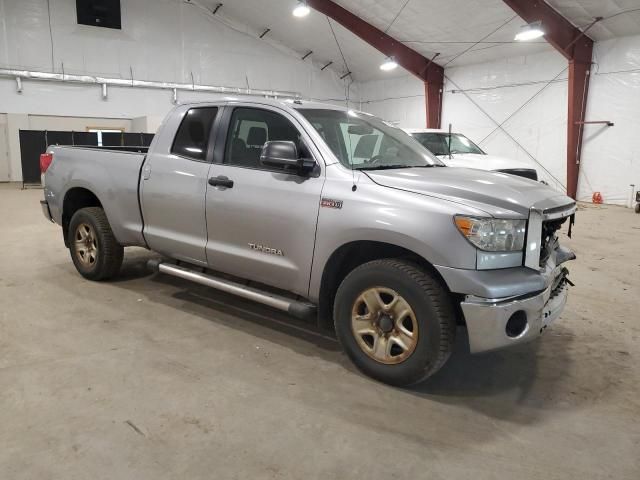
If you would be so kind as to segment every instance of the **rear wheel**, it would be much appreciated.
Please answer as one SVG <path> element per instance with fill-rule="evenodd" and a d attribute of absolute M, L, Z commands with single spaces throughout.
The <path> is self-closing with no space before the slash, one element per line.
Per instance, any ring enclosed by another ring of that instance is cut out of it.
<path fill-rule="evenodd" d="M 437 371 L 446 361 L 452 352 L 456 325 L 454 313 L 447 293 L 438 281 L 427 272 L 414 264 L 402 260 L 384 259 L 366 263 L 356 268 L 344 279 L 337 292 L 334 307 L 334 318 L 336 334 L 346 353 L 358 368 L 371 377 L 392 385 L 408 385 L 422 381 Z"/>
<path fill-rule="evenodd" d="M 124 248 L 117 243 L 103 209 L 99 207 L 89 207 L 78 210 L 73 216 L 69 225 L 68 240 L 72 260 L 78 272 L 84 277 L 91 280 L 105 280 L 111 278 L 117 274 L 122 263 Z"/>

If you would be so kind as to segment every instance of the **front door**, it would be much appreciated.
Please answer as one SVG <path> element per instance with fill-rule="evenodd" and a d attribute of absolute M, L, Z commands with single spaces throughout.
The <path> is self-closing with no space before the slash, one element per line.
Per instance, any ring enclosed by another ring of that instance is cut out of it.
<path fill-rule="evenodd" d="M 237 107 L 230 111 L 225 146 L 209 171 L 210 185 L 207 190 L 206 211 L 208 233 L 207 260 L 210 268 L 294 292 L 304 296 L 307 294 L 314 247 L 317 217 L 324 175 L 316 152 L 318 167 L 312 176 L 304 177 L 262 166 L 259 161 L 261 149 L 266 141 L 281 140 L 294 141 L 303 155 L 312 156 L 310 140 L 293 117 L 278 108 L 265 107 L 261 108 Z"/>
<path fill-rule="evenodd" d="M 181 119 L 173 117 L 169 120 L 177 123 L 165 125 L 158 138 L 159 144 L 155 145 L 150 156 L 146 160 L 142 170 L 141 199 L 142 212 L 145 224 L 144 229 L 145 240 L 151 249 L 177 259 L 196 264 L 206 265 L 205 247 L 207 239 L 205 212 L 205 199 L 209 167 L 213 153 L 213 140 L 210 139 L 218 107 L 198 107 L 187 110 Z M 171 135 L 172 130 L 176 132 L 175 136 Z"/>

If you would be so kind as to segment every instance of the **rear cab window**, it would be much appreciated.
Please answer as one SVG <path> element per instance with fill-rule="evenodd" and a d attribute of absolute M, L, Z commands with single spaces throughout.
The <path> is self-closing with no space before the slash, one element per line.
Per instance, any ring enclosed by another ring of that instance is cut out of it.
<path fill-rule="evenodd" d="M 218 111 L 218 107 L 199 107 L 188 110 L 183 119 L 177 132 L 171 149 L 171 153 L 184 157 L 199 161 L 205 161 L 212 127 L 214 121 Z"/>

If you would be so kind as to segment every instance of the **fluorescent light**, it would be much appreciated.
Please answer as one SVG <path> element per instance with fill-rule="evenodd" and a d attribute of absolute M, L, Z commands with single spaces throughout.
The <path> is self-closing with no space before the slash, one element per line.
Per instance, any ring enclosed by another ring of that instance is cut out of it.
<path fill-rule="evenodd" d="M 380 65 L 380 69 L 384 71 L 389 71 L 395 69 L 398 65 L 394 59 L 392 58 L 394 57 L 388 57 L 385 61 L 385 62 Z"/>
<path fill-rule="evenodd" d="M 299 2 L 292 12 L 295 17 L 303 17 L 307 16 L 310 12 L 310 8 L 307 6 L 306 2 Z"/>
<path fill-rule="evenodd" d="M 542 37 L 545 33 L 542 29 L 541 25 L 541 21 L 537 21 L 521 27 L 520 31 L 516 34 L 514 39 L 517 41 L 527 41 Z"/>

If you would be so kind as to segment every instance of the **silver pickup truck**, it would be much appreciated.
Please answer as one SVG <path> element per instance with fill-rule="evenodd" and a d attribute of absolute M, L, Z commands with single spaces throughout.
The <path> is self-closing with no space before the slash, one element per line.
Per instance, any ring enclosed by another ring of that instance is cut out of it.
<path fill-rule="evenodd" d="M 50 147 L 41 159 L 45 185 L 42 208 L 46 218 L 62 226 L 64 242 L 79 273 L 90 280 L 106 280 L 118 274 L 125 246 L 142 246 L 161 254 L 166 260 L 149 262 L 154 270 L 226 291 L 302 317 L 313 316 L 323 325 L 332 326 L 348 357 L 365 373 L 389 384 L 406 385 L 421 381 L 438 370 L 451 354 L 457 325 L 467 326 L 470 352 L 483 352 L 534 340 L 561 313 L 566 301 L 569 282 L 565 262 L 576 257 L 558 242 L 557 232 L 563 224 L 572 224 L 576 202 L 538 182 L 501 173 L 446 167 L 405 132 L 365 113 L 313 102 L 254 100 L 180 105 L 167 116 L 146 152 L 75 147 Z"/>

